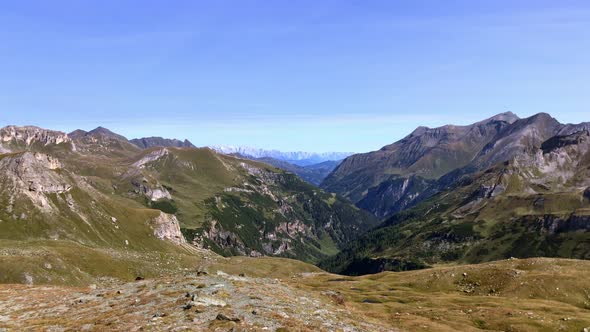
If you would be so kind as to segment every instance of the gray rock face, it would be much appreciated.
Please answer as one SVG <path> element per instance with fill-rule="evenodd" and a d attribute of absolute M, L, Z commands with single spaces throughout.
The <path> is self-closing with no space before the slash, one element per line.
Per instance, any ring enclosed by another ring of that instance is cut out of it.
<path fill-rule="evenodd" d="M 154 230 L 154 234 L 158 239 L 169 241 L 178 245 L 186 243 L 185 239 L 181 232 L 179 222 L 176 216 L 162 212 L 158 216 L 152 220 L 152 225 Z"/>
<path fill-rule="evenodd" d="M 378 217 L 384 217 L 403 210 L 415 204 L 421 200 L 424 192 L 428 186 L 432 185 L 434 181 L 425 179 L 418 176 L 411 176 L 406 178 L 398 176 L 393 176 L 389 179 L 384 181 L 379 185 L 370 189 L 364 199 L 359 202 L 357 206 L 366 210 L 372 213 Z"/>
<path fill-rule="evenodd" d="M 3 173 L 0 180 L 4 187 L 12 189 L 11 194 L 13 197 L 20 194 L 28 196 L 38 207 L 45 211 L 52 210 L 45 194 L 58 194 L 65 193 L 71 190 L 72 184 L 55 170 L 61 169 L 61 163 L 56 158 L 40 153 L 26 152 L 21 154 L 13 156 L 8 156 L 0 160 L 0 169 Z"/>
<path fill-rule="evenodd" d="M 169 155 L 169 150 L 164 148 L 165 149 L 160 149 L 153 151 L 148 154 L 144 156 L 133 164 L 134 167 L 143 168 L 147 165 L 160 159 L 168 155 Z"/>

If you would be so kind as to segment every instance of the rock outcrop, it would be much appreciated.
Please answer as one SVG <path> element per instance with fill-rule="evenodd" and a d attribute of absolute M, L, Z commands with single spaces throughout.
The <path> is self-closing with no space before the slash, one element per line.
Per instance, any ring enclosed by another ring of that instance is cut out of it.
<path fill-rule="evenodd" d="M 23 195 L 27 196 L 35 205 L 43 211 L 48 212 L 52 209 L 46 194 L 62 194 L 71 190 L 72 184 L 69 180 L 57 171 L 62 167 L 60 161 L 53 157 L 41 153 L 25 152 L 20 154 L 7 156 L 0 160 L 0 169 L 2 173 L 0 180 L 5 190 L 9 190 L 11 197 L 10 201 L 14 201 L 16 196 Z"/>
<path fill-rule="evenodd" d="M 23 151 L 36 145 L 40 147 L 63 144 L 72 142 L 68 135 L 62 132 L 44 129 L 32 126 L 8 126 L 0 129 L 0 153 Z"/>
<path fill-rule="evenodd" d="M 152 220 L 151 225 L 154 231 L 154 235 L 159 239 L 169 241 L 178 245 L 186 243 L 186 241 L 181 231 L 178 219 L 173 215 L 161 212 L 158 216 Z"/>

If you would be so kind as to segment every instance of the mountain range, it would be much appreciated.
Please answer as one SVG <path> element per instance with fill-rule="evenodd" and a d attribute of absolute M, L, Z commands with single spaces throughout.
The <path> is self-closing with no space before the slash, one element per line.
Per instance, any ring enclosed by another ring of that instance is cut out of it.
<path fill-rule="evenodd" d="M 446 126 L 434 129 L 419 129 L 400 141 L 377 152 L 348 158 L 324 182 L 325 188 L 332 188 L 336 176 L 346 184 L 355 183 L 354 190 L 342 191 L 346 196 L 357 198 L 357 205 L 386 218 L 383 224 L 350 244 L 336 256 L 322 262 L 321 266 L 332 271 L 351 274 L 371 273 L 380 271 L 418 268 L 445 262 L 475 263 L 512 257 L 549 257 L 590 258 L 590 180 L 590 124 L 563 125 L 548 115 L 541 113 L 525 119 L 516 119 L 512 114 L 505 114 L 465 127 Z M 369 179 L 382 182 L 371 188 L 369 182 L 354 182 L 353 178 Z M 375 167 L 379 160 L 395 168 Z"/>
<path fill-rule="evenodd" d="M 235 154 L 251 158 L 271 158 L 277 160 L 285 161 L 300 166 L 307 166 L 328 161 L 339 161 L 353 154 L 350 152 L 327 152 L 323 153 L 309 152 L 283 152 L 276 150 L 268 150 L 243 146 L 219 145 L 221 146 L 211 146 L 211 148 L 220 153 L 227 154 Z"/>
<path fill-rule="evenodd" d="M 66 263 L 81 245 L 93 251 L 109 249 L 112 253 L 158 251 L 176 254 L 200 248 L 209 249 L 223 255 L 276 256 L 291 257 L 310 262 L 316 262 L 334 253 L 359 234 L 377 225 L 377 219 L 334 194 L 327 193 L 302 181 L 295 175 L 260 162 L 219 154 L 209 148 L 175 147 L 153 147 L 142 149 L 122 136 L 100 127 L 90 131 L 77 130 L 69 134 L 35 127 L 8 126 L 0 130 L 0 181 L 3 189 L 0 193 L 3 208 L 0 212 L 0 247 L 11 248 L 18 239 L 20 245 L 28 244 L 31 249 L 61 245 L 71 248 L 71 252 L 57 252 L 47 248 L 65 270 L 75 268 Z M 27 257 L 23 259 L 10 275 L 3 275 L 4 281 L 20 281 L 26 275 L 36 280 L 47 280 L 52 276 L 42 269 L 27 270 Z M 156 145 L 175 141 L 157 140 Z"/>
<path fill-rule="evenodd" d="M 153 137 L 130 140 L 103 127 L 66 133 L 32 126 L 0 127 L 0 283 L 45 284 L 94 287 L 88 290 L 42 286 L 17 287 L 20 292 L 32 292 L 28 304 L 43 314 L 23 316 L 22 296 L 13 297 L 13 286 L 0 286 L 0 328 L 28 329 L 51 325 L 75 329 L 106 329 L 114 321 L 150 328 L 187 327 L 178 322 L 208 322 L 210 329 L 258 328 L 257 323 L 297 329 L 392 330 L 392 326 L 441 330 L 582 330 L 589 305 L 585 279 L 590 251 L 590 123 L 562 124 L 544 112 L 527 118 L 506 112 L 467 126 L 420 127 L 402 139 L 373 152 L 349 155 L 329 154 L 285 153 L 278 157 L 194 147 L 191 141 Z M 65 302 L 46 311 L 49 301 Z M 66 324 L 53 316 L 69 317 Z M 320 158 L 335 158 L 314 165 Z M 156 300 L 161 311 L 152 312 Z"/>
<path fill-rule="evenodd" d="M 466 126 L 449 125 L 437 128 L 420 127 L 401 140 L 373 152 L 352 155 L 344 160 L 324 181 L 321 185 L 325 190 L 338 193 L 348 198 L 358 206 L 371 212 L 381 218 L 385 218 L 410 207 L 440 191 L 463 175 L 480 171 L 521 154 L 525 154 L 539 147 L 546 140 L 556 135 L 562 135 L 589 128 L 589 123 L 563 125 L 544 112 L 521 120 L 511 112 L 499 114 L 491 118 Z"/>

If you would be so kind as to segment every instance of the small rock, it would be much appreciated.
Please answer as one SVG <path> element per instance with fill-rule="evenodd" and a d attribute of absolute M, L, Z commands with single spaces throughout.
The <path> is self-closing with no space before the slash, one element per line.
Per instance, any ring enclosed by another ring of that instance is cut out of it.
<path fill-rule="evenodd" d="M 225 321 L 238 322 L 241 320 L 237 318 L 232 318 L 228 317 L 222 313 L 219 313 L 216 318 L 216 320 L 221 321 Z"/>
<path fill-rule="evenodd" d="M 340 305 L 344 305 L 345 301 L 345 300 L 341 293 L 338 293 L 340 292 L 329 290 L 331 291 L 326 291 L 322 293 L 322 294 L 331 298 L 336 304 Z"/>
<path fill-rule="evenodd" d="M 244 273 L 240 273 L 239 276 L 240 277 L 245 277 L 245 274 Z"/>
<path fill-rule="evenodd" d="M 152 317 L 153 318 L 159 318 L 164 317 L 167 315 L 164 313 L 159 312 L 155 313 Z"/>
<path fill-rule="evenodd" d="M 144 278 L 140 276 L 139 276 L 137 277 L 136 277 L 135 281 L 140 281 L 144 280 Z"/>
<path fill-rule="evenodd" d="M 462 275 L 463 277 L 467 277 L 467 273 L 463 273 Z"/>
<path fill-rule="evenodd" d="M 25 284 L 30 285 L 32 285 L 34 282 L 34 280 L 32 276 L 28 274 L 24 273 L 26 274 L 24 274 Z"/>
<path fill-rule="evenodd" d="M 190 310 L 193 306 L 193 304 L 194 303 L 190 302 L 186 304 L 183 307 L 182 306 L 183 310 Z"/>

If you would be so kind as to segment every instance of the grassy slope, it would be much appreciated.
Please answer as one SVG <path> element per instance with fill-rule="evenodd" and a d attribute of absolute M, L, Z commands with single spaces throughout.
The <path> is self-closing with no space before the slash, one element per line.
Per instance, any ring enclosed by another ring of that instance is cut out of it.
<path fill-rule="evenodd" d="M 234 214 L 221 218 L 224 226 L 243 229 L 237 234 L 255 246 L 261 221 L 275 227 L 281 219 L 276 216 L 277 203 L 262 195 L 222 192 L 225 188 L 259 181 L 239 165 L 243 162 L 278 175 L 280 179 L 272 191 L 283 199 L 293 201 L 299 217 L 319 228 L 328 222 L 329 214 L 325 215 L 332 207 L 343 216 L 353 215 L 375 223 L 373 218 L 333 195 L 324 193 L 293 176 L 264 164 L 219 155 L 208 149 L 169 149 L 173 152 L 140 171 L 135 177 L 159 182 L 171 192 L 173 200 L 154 203 L 130 194 L 133 188 L 129 174 L 130 165 L 156 149 L 147 150 L 135 154 L 123 144 L 118 153 L 110 154 L 102 147 L 80 144 L 78 152 L 72 152 L 66 146 L 42 147 L 35 149 L 58 157 L 65 168 L 56 170 L 65 182 L 76 184 L 68 194 L 47 194 L 48 198 L 59 213 L 43 214 L 26 198 L 20 197 L 11 212 L 0 208 L 0 248 L 6 255 L 2 256 L 2 282 L 24 282 L 26 274 L 34 278 L 34 282 L 83 284 L 102 275 L 126 280 L 140 274 L 151 276 L 189 266 L 201 260 L 202 252 L 191 258 L 191 253 L 155 238 L 147 222 L 159 214 L 159 209 L 169 213 L 176 213 L 186 234 L 203 227 L 206 221 L 213 217 L 220 218 L 226 211 L 211 204 L 216 196 L 232 199 L 236 202 Z M 334 232 L 321 231 L 309 241 L 295 242 L 296 251 L 287 255 L 313 261 L 337 251 L 337 245 L 356 232 L 347 229 L 348 234 L 342 234 L 342 228 Z M 0 204 L 9 206 L 9 195 L 0 195 Z M 75 210 L 68 205 L 69 194 L 75 202 Z M 118 146 L 117 142 L 109 142 L 107 149 Z M 171 258 L 179 262 L 168 266 L 167 260 Z M 247 211 L 252 211 L 250 218 L 243 218 Z M 84 260 L 78 260 L 78 253 L 83 254 Z M 219 249 L 221 253 L 230 254 L 234 253 Z M 307 200 L 313 200 L 315 204 L 309 205 Z M 46 262 L 52 269 L 44 268 Z M 0 155 L 3 158 L 15 155 Z M 254 205 L 248 209 L 246 204 Z"/>
<path fill-rule="evenodd" d="M 13 326 L 66 326 L 75 330 L 88 323 L 91 329 L 120 329 L 130 319 L 137 326 L 149 325 L 157 329 L 173 328 L 190 317 L 193 328 L 218 328 L 218 324 L 191 320 L 199 312 L 213 310 L 212 320 L 219 311 L 241 318 L 246 317 L 253 309 L 261 315 L 276 308 L 269 303 L 267 291 L 271 287 L 286 287 L 285 291 L 278 295 L 281 303 L 289 304 L 288 316 L 275 315 L 272 321 L 296 330 L 332 330 L 326 327 L 306 328 L 304 321 L 291 326 L 284 318 L 301 320 L 309 310 L 293 305 L 304 300 L 317 299 L 324 303 L 323 312 L 313 313 L 333 317 L 353 317 L 358 322 L 373 322 L 382 327 L 378 330 L 397 329 L 404 331 L 511 331 L 516 332 L 539 331 L 579 331 L 590 325 L 590 299 L 589 295 L 590 281 L 586 277 L 590 270 L 590 262 L 560 259 L 540 259 L 508 260 L 476 265 L 452 266 L 441 266 L 425 270 L 395 273 L 388 272 L 362 277 L 345 277 L 322 272 L 307 264 L 276 258 L 223 258 L 204 268 L 214 277 L 219 270 L 234 275 L 227 277 L 236 288 L 248 290 L 248 312 L 238 312 L 238 305 L 223 308 L 200 306 L 198 311 L 181 309 L 187 300 L 184 294 L 188 291 L 200 294 L 207 290 L 206 278 L 188 274 L 161 278 L 151 281 L 122 285 L 118 283 L 94 291 L 81 288 L 64 287 L 0 285 L 0 306 L 8 306 L 0 323 L 0 328 Z M 68 305 L 63 316 L 56 317 L 46 313 L 50 305 Z M 228 294 L 229 287 L 214 292 L 228 301 L 233 301 L 237 294 Z M 156 323 L 149 319 L 155 312 L 167 313 Z M 271 278 L 246 283 L 242 281 L 254 277 Z M 100 308 L 98 316 L 93 316 L 92 306 Z M 23 306 L 10 305 L 27 302 Z M 247 278 L 236 277 L 244 273 Z M 248 317 L 241 322 L 250 322 Z M 213 277 L 218 284 L 220 278 Z M 129 319 L 121 321 L 118 317 Z"/>
<path fill-rule="evenodd" d="M 322 274 L 307 278 L 301 278 L 294 281 L 295 286 L 315 292 L 335 291 L 341 294 L 340 302 L 349 310 L 359 311 L 371 317 L 386 321 L 392 325 L 410 331 L 477 331 L 484 330 L 507 331 L 580 331 L 590 325 L 590 282 L 586 276 L 590 271 L 590 262 L 564 259 L 533 258 L 533 259 L 499 261 L 477 265 L 445 266 L 424 270 L 393 273 L 389 272 L 363 277 L 342 277 L 329 274 Z"/>
<path fill-rule="evenodd" d="M 275 251 L 286 241 L 290 241 L 290 250 L 279 255 L 314 262 L 336 252 L 338 248 L 362 232 L 377 224 L 377 220 L 363 211 L 359 210 L 346 201 L 304 182 L 294 175 L 263 163 L 218 154 L 209 149 L 178 149 L 170 148 L 169 154 L 145 166 L 141 172 L 141 176 L 155 179 L 169 190 L 173 197 L 172 201 L 148 205 L 174 211 L 180 220 L 183 231 L 189 240 L 199 237 L 216 222 L 221 229 L 236 235 L 239 243 L 223 246 L 218 243 L 204 239 L 206 246 L 224 255 L 247 254 L 249 249 L 264 253 L 263 246 L 269 243 Z M 298 220 L 311 229 L 311 233 L 295 235 L 295 240 L 276 229 L 282 224 L 290 224 Z M 123 196 L 131 189 L 129 178 L 124 178 L 118 184 L 118 193 Z M 277 232 L 277 240 L 262 240 L 268 232 Z M 261 174 L 250 174 L 243 165 L 257 168 Z M 138 160 L 158 149 L 150 149 L 132 160 Z M 287 204 L 287 210 L 278 213 Z M 223 191 L 231 187 L 238 190 Z M 334 226 L 324 229 L 328 223 Z M 137 200 L 146 203 L 144 199 Z"/>

